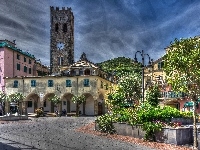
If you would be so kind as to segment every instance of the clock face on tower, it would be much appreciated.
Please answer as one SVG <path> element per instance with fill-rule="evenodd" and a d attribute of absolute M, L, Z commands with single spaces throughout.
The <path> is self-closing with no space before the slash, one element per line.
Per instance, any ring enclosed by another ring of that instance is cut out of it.
<path fill-rule="evenodd" d="M 60 42 L 57 43 L 57 48 L 60 50 L 64 49 L 64 43 Z"/>

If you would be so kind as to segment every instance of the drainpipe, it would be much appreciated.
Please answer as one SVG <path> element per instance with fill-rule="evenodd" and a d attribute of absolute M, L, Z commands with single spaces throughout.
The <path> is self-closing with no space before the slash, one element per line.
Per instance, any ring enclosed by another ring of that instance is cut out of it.
<path fill-rule="evenodd" d="M 15 69 L 14 64 L 14 59 L 15 61 L 14 56 L 14 49 L 13 52 L 13 78 L 15 76 L 14 71 L 14 67 Z"/>

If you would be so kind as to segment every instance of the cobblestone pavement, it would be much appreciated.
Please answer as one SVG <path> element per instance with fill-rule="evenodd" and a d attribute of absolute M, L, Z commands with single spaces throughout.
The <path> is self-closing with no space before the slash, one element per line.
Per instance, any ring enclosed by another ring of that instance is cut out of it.
<path fill-rule="evenodd" d="M 142 146 L 110 139 L 104 137 L 87 134 L 75 131 L 76 128 L 83 126 L 89 123 L 94 122 L 95 118 L 96 117 L 51 117 L 47 118 L 46 116 L 41 118 L 32 118 L 28 121 L 19 121 L 13 122 L 6 124 L 0 124 L 0 150 L 134 150 L 151 150 L 153 149 Z"/>

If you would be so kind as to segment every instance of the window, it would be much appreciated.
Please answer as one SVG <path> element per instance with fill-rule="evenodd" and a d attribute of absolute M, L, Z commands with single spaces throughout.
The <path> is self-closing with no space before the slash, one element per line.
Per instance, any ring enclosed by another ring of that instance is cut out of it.
<path fill-rule="evenodd" d="M 48 80 L 48 87 L 53 87 L 53 80 Z"/>
<path fill-rule="evenodd" d="M 24 66 L 24 72 L 27 72 L 27 68 L 28 67 Z"/>
<path fill-rule="evenodd" d="M 84 79 L 84 86 L 87 87 L 89 86 L 89 79 Z"/>
<path fill-rule="evenodd" d="M 101 81 L 101 88 L 103 88 L 103 81 Z"/>
<path fill-rule="evenodd" d="M 108 90 L 108 83 L 106 83 L 105 88 L 105 90 Z"/>
<path fill-rule="evenodd" d="M 80 75 L 83 75 L 83 71 L 82 68 L 79 72 Z"/>
<path fill-rule="evenodd" d="M 66 80 L 66 87 L 71 87 L 71 80 Z"/>
<path fill-rule="evenodd" d="M 90 75 L 90 70 L 88 69 L 85 70 L 85 75 Z"/>
<path fill-rule="evenodd" d="M 158 70 L 162 69 L 164 65 L 164 61 L 160 61 L 162 62 L 158 62 Z"/>
<path fill-rule="evenodd" d="M 20 64 L 17 64 L 17 70 L 21 71 L 20 70 Z"/>
<path fill-rule="evenodd" d="M 29 68 L 29 74 L 31 74 L 31 68 Z"/>
<path fill-rule="evenodd" d="M 20 56 L 21 55 L 17 54 L 17 59 L 20 60 Z"/>
<path fill-rule="evenodd" d="M 63 105 L 66 105 L 66 101 L 63 101 Z"/>
<path fill-rule="evenodd" d="M 65 22 L 63 25 L 63 32 L 67 32 L 67 24 Z"/>
<path fill-rule="evenodd" d="M 31 80 L 31 87 L 36 87 L 36 80 Z"/>
<path fill-rule="evenodd" d="M 56 23 L 55 26 L 55 31 L 58 32 L 58 23 Z"/>
<path fill-rule="evenodd" d="M 26 62 L 26 57 L 24 57 L 24 62 Z"/>
<path fill-rule="evenodd" d="M 28 101 L 27 107 L 32 107 L 32 101 Z"/>
<path fill-rule="evenodd" d="M 47 105 L 46 104 L 46 100 L 44 100 L 43 106 L 46 107 Z"/>
<path fill-rule="evenodd" d="M 18 81 L 16 80 L 15 79 L 13 87 L 16 88 L 18 88 Z"/>
<path fill-rule="evenodd" d="M 30 58 L 29 60 L 29 64 L 33 63 L 32 62 Z"/>

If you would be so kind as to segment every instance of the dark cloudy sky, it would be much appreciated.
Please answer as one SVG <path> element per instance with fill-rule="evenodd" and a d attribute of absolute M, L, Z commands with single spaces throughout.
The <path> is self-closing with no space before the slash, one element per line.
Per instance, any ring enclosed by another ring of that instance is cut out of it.
<path fill-rule="evenodd" d="M 143 50 L 147 53 L 155 60 L 164 55 L 165 51 L 164 49 L 176 38 L 184 38 L 198 36 L 200 31 L 200 0 L 0 0 L 0 39 L 16 40 L 17 47 L 34 55 L 36 58 L 41 59 L 43 64 L 49 65 L 50 37 L 50 6 L 71 7 L 74 14 L 75 20 L 75 62 L 79 59 L 82 52 L 85 52 L 89 60 L 95 63 L 104 61 L 113 58 L 123 56 L 131 58 L 134 58 L 135 52 L 139 50 Z M 141 56 L 137 55 L 139 59 Z"/>

